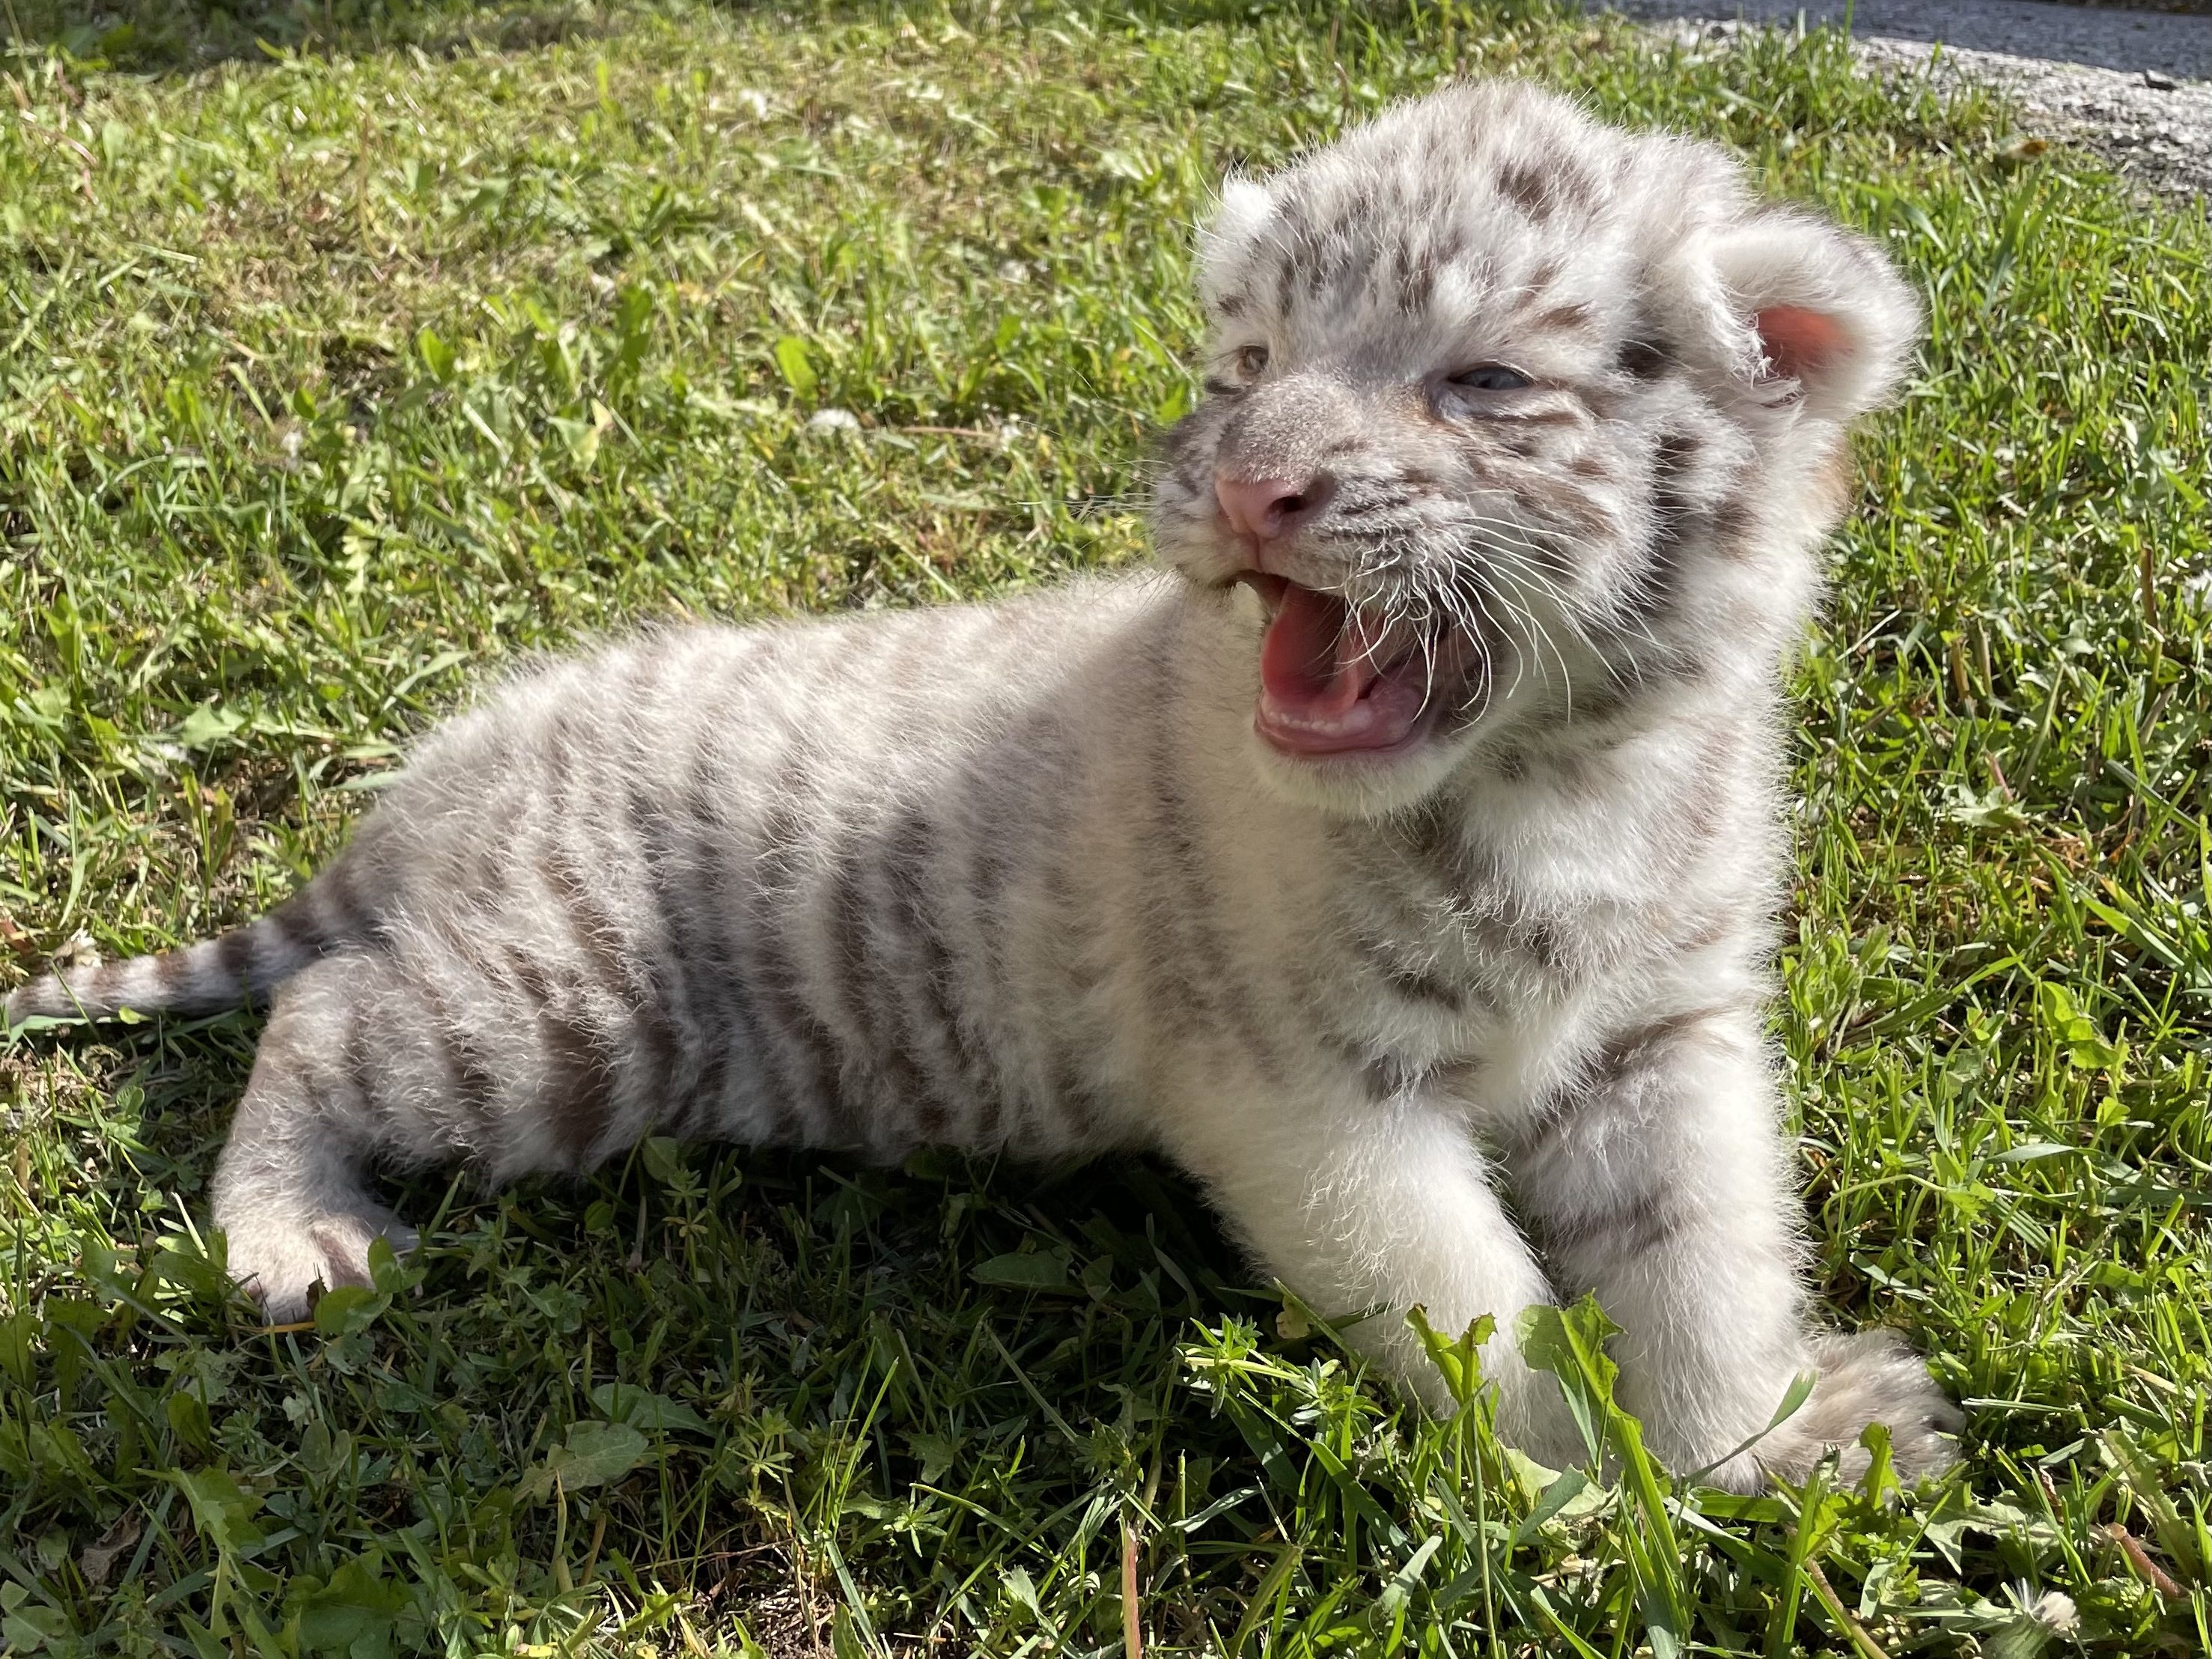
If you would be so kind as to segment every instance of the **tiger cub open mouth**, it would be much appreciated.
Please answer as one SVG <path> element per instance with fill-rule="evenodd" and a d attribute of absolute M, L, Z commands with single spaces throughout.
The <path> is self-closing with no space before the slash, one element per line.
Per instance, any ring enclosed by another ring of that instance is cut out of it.
<path fill-rule="evenodd" d="M 1363 611 L 1336 594 L 1306 587 L 1277 575 L 1253 570 L 1237 577 L 1256 590 L 1271 613 L 1261 651 L 1261 690 L 1254 720 L 1256 733 L 1279 753 L 1296 757 L 1388 757 L 1411 750 L 1426 736 L 1463 681 L 1463 653 L 1449 629 L 1425 629 Z"/>

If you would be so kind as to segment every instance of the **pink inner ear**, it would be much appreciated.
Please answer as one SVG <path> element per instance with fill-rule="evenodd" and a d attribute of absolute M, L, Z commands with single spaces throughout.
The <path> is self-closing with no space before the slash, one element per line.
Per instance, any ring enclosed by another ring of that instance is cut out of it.
<path fill-rule="evenodd" d="M 1774 306 L 1759 311 L 1753 319 L 1765 354 L 1777 374 L 1805 381 L 1850 349 L 1849 337 L 1839 321 L 1826 313 L 1797 306 Z"/>

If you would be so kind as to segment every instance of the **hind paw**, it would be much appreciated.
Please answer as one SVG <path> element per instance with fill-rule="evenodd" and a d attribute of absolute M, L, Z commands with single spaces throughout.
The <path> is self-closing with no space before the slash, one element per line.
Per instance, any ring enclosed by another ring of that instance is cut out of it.
<path fill-rule="evenodd" d="M 354 1212 L 330 1212 L 307 1217 L 272 1215 L 232 1218 L 227 1227 L 230 1276 L 260 1304 L 270 1324 L 287 1324 L 306 1320 L 320 1292 L 348 1285 L 371 1285 L 368 1249 L 380 1236 L 388 1240 L 397 1254 L 413 1250 L 418 1241 L 416 1232 L 380 1207 Z"/>
<path fill-rule="evenodd" d="M 1757 1454 L 1763 1463 L 1788 1480 L 1801 1480 L 1831 1449 L 1838 1452 L 1838 1476 L 1848 1481 L 1862 1478 L 1870 1464 L 1869 1453 L 1856 1442 L 1869 1423 L 1881 1422 L 1890 1435 L 1892 1467 L 1906 1486 L 1950 1468 L 1958 1459 L 1955 1435 L 1963 1425 L 1963 1415 L 1935 1383 L 1920 1358 L 1899 1338 L 1886 1331 L 1822 1338 L 1814 1351 L 1820 1376 L 1809 1401 Z"/>

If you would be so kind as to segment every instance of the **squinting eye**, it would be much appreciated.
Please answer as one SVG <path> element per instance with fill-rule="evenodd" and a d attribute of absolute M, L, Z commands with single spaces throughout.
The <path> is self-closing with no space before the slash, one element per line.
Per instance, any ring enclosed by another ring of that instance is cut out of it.
<path fill-rule="evenodd" d="M 1269 349 L 1265 344 L 1251 344 L 1244 347 L 1237 353 L 1234 360 L 1235 368 L 1239 374 L 1248 378 L 1255 377 L 1265 369 L 1269 361 Z"/>
<path fill-rule="evenodd" d="M 1454 385 L 1481 391 L 1506 392 L 1525 388 L 1533 384 L 1529 377 L 1505 366 L 1492 364 L 1480 366 L 1451 377 Z"/>

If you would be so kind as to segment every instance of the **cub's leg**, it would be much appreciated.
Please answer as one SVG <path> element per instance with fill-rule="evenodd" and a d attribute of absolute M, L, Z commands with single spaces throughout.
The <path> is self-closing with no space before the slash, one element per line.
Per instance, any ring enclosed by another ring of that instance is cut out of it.
<path fill-rule="evenodd" d="M 1410 1096 L 1305 1113 L 1261 1097 L 1239 1112 L 1217 1095 L 1202 1112 L 1186 1113 L 1170 1140 L 1265 1267 L 1328 1317 L 1378 1307 L 1382 1310 L 1350 1328 L 1349 1340 L 1438 1411 L 1451 1407 L 1442 1380 L 1403 1319 L 1408 1307 L 1419 1304 L 1437 1330 L 1456 1336 L 1484 1313 L 1495 1317 L 1498 1333 L 1481 1352 L 1485 1376 L 1497 1390 L 1500 1434 L 1510 1443 L 1555 1466 L 1579 1457 L 1579 1446 L 1553 1379 L 1529 1370 L 1518 1355 L 1513 1327 L 1524 1307 L 1550 1299 L 1542 1273 L 1491 1187 L 1491 1170 L 1461 1126 L 1426 1100 Z"/>
<path fill-rule="evenodd" d="M 1678 1471 L 1713 1464 L 1765 1427 L 1800 1372 L 1819 1371 L 1813 1397 L 1781 1428 L 1712 1473 L 1715 1481 L 1747 1490 L 1761 1484 L 1760 1464 L 1792 1476 L 1806 1472 L 1828 1446 L 1851 1447 L 1869 1420 L 1889 1425 L 1899 1471 L 1908 1480 L 1948 1464 L 1954 1453 L 1940 1434 L 1959 1420 L 1918 1360 L 1887 1336 L 1813 1339 L 1805 1324 L 1796 1202 L 1778 1126 L 1774 1089 L 1748 1007 L 1687 1012 L 1621 1034 L 1588 1085 L 1537 1123 L 1510 1160 L 1513 1183 L 1563 1297 L 1592 1291 L 1624 1334 L 1615 1342 L 1620 1402 L 1644 1420 L 1649 1444 Z M 1864 1467 L 1865 1453 L 1845 1451 L 1845 1469 Z"/>
<path fill-rule="evenodd" d="M 390 995 L 389 965 L 379 957 L 340 956 L 311 967 L 279 992 L 214 1179 L 211 1207 L 214 1224 L 227 1237 L 229 1273 L 277 1323 L 304 1318 L 319 1289 L 368 1283 L 368 1249 L 381 1235 L 399 1249 L 412 1249 L 416 1235 L 374 1200 L 363 1182 L 364 1166 L 378 1158 L 423 1163 L 441 1139 L 439 1101 L 453 1093 L 453 1079 L 439 1074 L 426 1034 L 391 1016 L 402 1003 Z"/>
<path fill-rule="evenodd" d="M 504 953 L 497 968 L 470 963 L 451 943 L 422 938 L 330 956 L 304 969 L 279 991 L 213 1185 L 213 1221 L 228 1236 L 229 1271 L 278 1322 L 304 1316 L 317 1287 L 368 1282 L 368 1249 L 380 1234 L 404 1249 L 415 1237 L 371 1197 L 362 1180 L 369 1165 L 424 1166 L 465 1158 L 496 1182 L 538 1171 L 584 1170 L 671 1116 L 672 1103 L 711 1096 L 714 1079 L 665 1023 L 642 1015 L 627 985 L 563 969 L 553 951 Z M 741 1112 L 685 1127 L 751 1137 Z"/>

